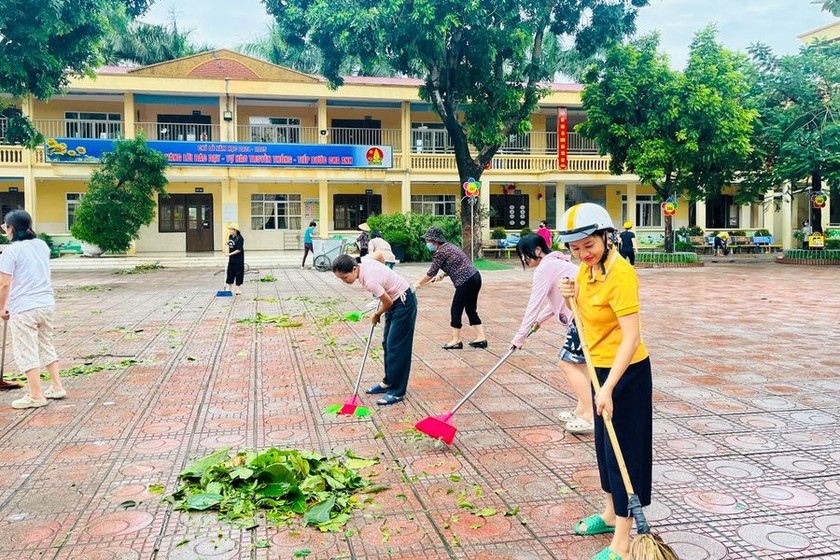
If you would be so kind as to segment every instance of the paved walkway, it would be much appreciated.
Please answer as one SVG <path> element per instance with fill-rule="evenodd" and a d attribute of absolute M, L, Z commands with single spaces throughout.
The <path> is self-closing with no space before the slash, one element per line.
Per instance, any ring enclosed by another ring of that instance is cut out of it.
<path fill-rule="evenodd" d="M 347 398 L 360 357 L 365 324 L 316 325 L 314 319 L 334 312 L 321 302 L 336 297 L 341 314 L 366 303 L 363 293 L 339 283 L 330 274 L 287 269 L 261 270 L 276 276 L 278 282 L 248 282 L 238 299 L 215 299 L 219 270 L 166 269 L 124 276 L 102 271 L 58 272 L 58 345 L 64 364 L 114 362 L 129 356 L 142 362 L 129 368 L 68 379 L 69 398 L 33 412 L 0 407 L 0 559 L 285 559 L 307 549 L 311 558 L 472 559 L 586 559 L 607 543 L 607 538 L 573 536 L 571 524 L 600 506 L 591 438 L 566 435 L 558 425 L 556 413 L 573 403 L 554 358 L 561 340 L 557 326 L 541 329 L 522 353 L 517 353 L 453 420 L 459 430 L 454 447 L 444 449 L 406 434 L 416 420 L 446 410 L 503 354 L 527 298 L 531 274 L 518 270 L 485 272 L 480 307 L 491 342 L 489 350 L 444 351 L 438 346 L 447 339 L 450 283 L 421 291 L 414 368 L 407 401 L 364 419 L 325 417 L 321 409 Z M 840 558 L 840 404 L 840 350 L 837 313 L 840 290 L 837 269 L 753 263 L 678 270 L 642 270 L 643 333 L 653 358 L 655 381 L 655 502 L 647 511 L 648 519 L 685 560 Z M 148 486 L 160 483 L 172 492 L 178 471 L 193 457 L 223 447 L 287 446 L 381 456 L 377 480 L 392 485 L 367 510 L 355 512 L 346 534 L 261 526 L 251 531 L 230 529 L 210 515 L 174 513 Z M 257 313 L 300 315 L 303 328 L 263 331 L 237 321 Z M 500 514 L 482 519 L 457 506 L 462 491 L 480 508 L 495 507 Z M 371 364 L 365 383 L 381 377 L 381 364 Z M 398 268 L 412 280 L 423 271 L 416 265 Z M 128 500 L 139 502 L 136 508 L 119 507 Z M 518 507 L 517 516 L 501 515 Z M 270 548 L 253 546 L 266 539 Z"/>

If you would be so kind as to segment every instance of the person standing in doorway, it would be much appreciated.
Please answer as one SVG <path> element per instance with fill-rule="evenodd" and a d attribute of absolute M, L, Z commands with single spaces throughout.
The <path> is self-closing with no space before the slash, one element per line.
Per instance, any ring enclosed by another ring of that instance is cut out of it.
<path fill-rule="evenodd" d="M 635 256 L 638 251 L 636 237 L 632 230 L 633 224 L 629 221 L 625 221 L 623 225 L 624 231 L 619 234 L 619 251 L 620 255 L 630 262 L 631 265 L 635 266 Z"/>
<path fill-rule="evenodd" d="M 356 242 L 360 252 L 360 258 L 366 256 L 368 253 L 368 249 L 370 238 L 369 236 L 370 228 L 367 223 L 363 223 L 358 226 L 358 228 L 362 233 L 357 237 Z"/>
<path fill-rule="evenodd" d="M 245 262 L 244 257 L 244 239 L 236 223 L 228 224 L 229 236 L 225 255 L 228 256 L 228 263 L 226 280 L 227 290 L 230 291 L 233 284 L 235 283 L 237 287 L 236 294 L 238 295 L 242 294 L 241 287 L 244 281 Z"/>
<path fill-rule="evenodd" d="M 313 260 L 314 258 L 313 235 L 317 226 L 316 221 L 311 221 L 308 227 L 305 231 L 304 236 L 304 253 L 302 261 L 301 268 L 304 269 L 307 257 L 309 253 L 313 253 Z"/>
<path fill-rule="evenodd" d="M 462 317 L 465 310 L 470 323 L 476 330 L 476 339 L 468 344 L 474 348 L 487 348 L 488 344 L 483 326 L 477 311 L 477 303 L 482 284 L 481 275 L 461 248 L 447 242 L 441 229 L 433 226 L 427 229 L 422 237 L 426 240 L 427 248 L 433 252 L 432 264 L 426 274 L 414 284 L 418 288 L 430 282 L 436 282 L 448 275 L 456 288 L 451 307 L 451 320 L 452 336 L 450 341 L 442 347 L 445 349 L 464 349 L 461 339 Z"/>
<path fill-rule="evenodd" d="M 49 399 L 60 399 L 66 397 L 60 375 L 58 359 L 53 344 L 53 321 L 55 301 L 49 264 L 50 250 L 46 243 L 37 237 L 32 228 L 32 218 L 25 210 L 15 210 L 5 215 L 4 232 L 11 241 L 0 257 L 0 305 L 3 320 L 8 321 L 16 362 L 27 378 L 28 394 L 12 402 L 11 406 L 16 409 L 36 408 L 46 406 Z M 51 376 L 51 386 L 43 391 L 39 372 L 43 366 Z"/>
<path fill-rule="evenodd" d="M 542 220 L 539 224 L 540 227 L 536 233 L 542 237 L 545 241 L 548 248 L 551 249 L 553 243 L 551 231 L 548 229 L 546 220 Z"/>

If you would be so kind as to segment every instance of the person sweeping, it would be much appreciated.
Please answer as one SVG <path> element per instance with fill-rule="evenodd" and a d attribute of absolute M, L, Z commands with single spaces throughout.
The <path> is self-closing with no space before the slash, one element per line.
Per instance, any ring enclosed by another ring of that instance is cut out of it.
<path fill-rule="evenodd" d="M 529 234 L 522 237 L 517 245 L 516 250 L 524 268 L 534 268 L 531 295 L 519 328 L 511 343 L 511 348 L 522 349 L 529 334 L 537 331 L 543 323 L 553 317 L 563 324 L 568 326 L 566 338 L 560 353 L 560 368 L 573 390 L 577 398 L 576 409 L 561 412 L 560 418 L 564 423 L 564 429 L 569 432 L 579 434 L 592 432 L 594 428 L 591 391 L 579 340 L 571 312 L 560 292 L 558 282 L 564 278 L 577 276 L 578 267 L 570 262 L 570 257 L 558 251 L 551 252 L 545 240 L 540 234 Z"/>
<path fill-rule="evenodd" d="M 369 256 L 362 258 L 361 263 L 357 263 L 354 257 L 345 254 L 339 256 L 333 261 L 332 270 L 335 276 L 346 284 L 353 284 L 358 281 L 362 286 L 381 302 L 379 307 L 371 316 L 372 325 L 378 324 L 384 314 L 385 320 L 383 331 L 383 346 L 385 376 L 383 380 L 366 391 L 367 394 L 380 394 L 384 395 L 376 403 L 381 406 L 388 406 L 404 401 L 411 369 L 411 360 L 417 311 L 416 297 L 409 284 L 404 278 L 377 260 Z"/>
<path fill-rule="evenodd" d="M 595 422 L 595 445 L 601 485 L 605 495 L 605 509 L 580 521 L 573 530 L 579 535 L 613 534 L 610 545 L 594 556 L 593 560 L 629 560 L 631 556 L 631 531 L 634 519 L 628 506 L 628 490 L 625 486 L 613 446 L 608 436 L 604 417 L 611 417 L 620 449 L 623 453 L 634 494 L 640 503 L 639 510 L 651 503 L 652 461 L 652 382 L 651 363 L 640 333 L 638 277 L 630 263 L 619 256 L 618 250 L 608 248 L 608 239 L 614 228 L 611 218 L 605 209 L 591 202 L 574 206 L 565 212 L 560 225 L 560 239 L 582 263 L 576 278 L 563 279 L 559 285 L 562 296 L 576 301 L 582 335 L 589 348 L 589 354 L 601 388 L 594 394 Z M 647 554 L 641 558 L 654 559 L 661 556 Z"/>
<path fill-rule="evenodd" d="M 228 225 L 229 237 L 224 255 L 228 256 L 228 265 L 226 275 L 226 288 L 229 292 L 235 282 L 237 289 L 235 294 L 239 295 L 242 293 L 241 288 L 244 281 L 245 264 L 244 253 L 244 239 L 236 223 L 231 223 Z"/>

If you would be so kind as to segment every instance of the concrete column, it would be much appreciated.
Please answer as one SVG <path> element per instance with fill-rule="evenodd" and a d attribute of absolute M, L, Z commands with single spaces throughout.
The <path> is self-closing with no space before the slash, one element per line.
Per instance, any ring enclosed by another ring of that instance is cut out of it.
<path fill-rule="evenodd" d="M 565 184 L 557 183 L 556 186 L 555 220 L 556 228 L 559 230 L 563 230 L 565 226 L 561 223 L 561 219 L 566 209 L 566 188 Z"/>
<path fill-rule="evenodd" d="M 637 184 L 626 184 L 627 204 L 627 214 L 626 219 L 632 223 L 634 228 L 640 224 L 636 224 L 637 188 Z M 618 229 L 623 229 L 623 221 L 622 224 L 618 224 Z"/>
<path fill-rule="evenodd" d="M 739 205 L 739 225 L 738 229 L 742 230 L 752 228 L 753 226 L 751 222 L 751 205 L 749 204 Z"/>
<path fill-rule="evenodd" d="M 319 144 L 328 144 L 328 137 L 326 134 L 322 134 L 323 131 L 327 131 L 329 128 L 327 113 L 327 105 L 325 97 L 318 99 L 317 112 L 317 128 L 319 129 L 318 140 Z M 321 205 L 323 207 L 323 199 Z"/>
<path fill-rule="evenodd" d="M 37 228 L 37 188 L 34 176 L 33 166 L 35 162 L 35 150 L 24 149 L 23 152 L 24 163 L 26 164 L 26 171 L 23 178 L 24 198 L 24 209 L 32 216 L 33 222 Z M 34 120 L 34 107 L 35 99 L 31 94 L 24 97 L 21 102 L 21 109 L 22 115 Z"/>
<path fill-rule="evenodd" d="M 403 176 L 401 183 L 401 200 L 400 211 L 403 213 L 411 211 L 411 183 L 410 178 L 407 174 Z"/>
<path fill-rule="evenodd" d="M 479 200 L 483 215 L 487 216 L 480 225 L 482 232 L 482 239 L 486 240 L 490 239 L 489 213 L 490 205 L 490 181 L 482 176 L 480 181 L 481 183 Z M 468 200 L 464 199 L 462 203 L 467 204 L 471 204 Z M 463 188 L 459 188 L 459 192 L 463 196 Z"/>
<path fill-rule="evenodd" d="M 231 138 L 229 129 L 228 122 L 224 120 L 224 112 L 227 111 L 227 107 L 226 100 L 225 96 L 219 96 L 219 118 L 218 120 L 219 124 L 220 136 L 219 140 L 222 142 L 227 142 L 231 141 Z"/>
<path fill-rule="evenodd" d="M 135 124 L 136 112 L 133 92 L 126 92 L 124 95 L 124 112 L 123 137 L 127 139 L 133 139 L 136 135 Z"/>
<path fill-rule="evenodd" d="M 695 203 L 695 215 L 696 223 L 697 227 L 701 228 L 705 233 L 707 220 L 706 211 L 706 200 L 697 200 Z"/>
<path fill-rule="evenodd" d="M 318 228 L 320 236 L 324 237 L 328 236 L 330 228 L 329 217 L 329 205 L 330 203 L 328 189 L 328 181 L 323 179 L 319 181 L 319 224 Z"/>
<path fill-rule="evenodd" d="M 791 194 L 783 192 L 781 200 L 780 212 L 781 214 L 781 228 L 782 230 L 776 238 L 777 243 L 781 242 L 783 249 L 789 249 L 793 248 L 794 239 L 792 236 L 792 210 Z"/>
<path fill-rule="evenodd" d="M 238 208 L 238 178 L 228 177 L 222 180 L 221 185 L 222 231 L 220 248 L 224 246 L 228 238 L 227 225 L 230 223 L 238 223 L 241 229 L 247 229 L 240 219 Z"/>

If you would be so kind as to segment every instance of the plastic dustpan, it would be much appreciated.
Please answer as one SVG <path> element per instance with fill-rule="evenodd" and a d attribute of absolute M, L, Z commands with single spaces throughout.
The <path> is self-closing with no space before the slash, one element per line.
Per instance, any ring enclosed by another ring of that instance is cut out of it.
<path fill-rule="evenodd" d="M 456 427 L 448 422 L 453 417 L 453 412 L 438 416 L 430 416 L 418 422 L 414 427 L 419 431 L 435 439 L 440 440 L 450 446 L 453 442 L 457 431 Z"/>

